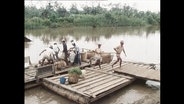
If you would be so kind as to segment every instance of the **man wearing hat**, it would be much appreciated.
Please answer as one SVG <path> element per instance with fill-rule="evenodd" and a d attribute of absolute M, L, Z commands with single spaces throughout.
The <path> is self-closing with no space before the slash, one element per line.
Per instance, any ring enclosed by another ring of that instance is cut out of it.
<path fill-rule="evenodd" d="M 102 52 L 101 49 L 101 45 L 102 44 L 98 43 L 98 48 L 94 49 L 96 50 L 92 52 L 95 52 L 94 58 L 93 56 L 90 60 L 90 66 L 92 63 L 91 61 L 94 60 L 95 61 L 95 65 L 97 65 L 98 63 L 100 70 L 101 68 L 101 64 L 102 60 L 101 53 Z"/>
<path fill-rule="evenodd" d="M 122 50 L 124 52 L 125 56 L 127 56 L 125 52 L 124 46 L 122 45 L 124 45 L 124 41 L 122 40 L 120 41 L 120 45 L 113 49 L 116 51 L 117 61 L 116 61 L 112 64 L 112 68 L 114 64 L 115 66 L 116 63 L 120 61 L 120 68 L 122 63 L 122 58 L 120 57 Z"/>
<path fill-rule="evenodd" d="M 68 58 L 67 60 L 68 54 L 67 46 L 65 40 L 66 39 L 62 39 L 63 47 L 63 52 L 65 55 L 64 59 L 67 65 L 68 65 Z"/>
<path fill-rule="evenodd" d="M 60 49 L 57 44 L 58 43 L 54 43 L 53 47 L 54 53 L 55 51 L 56 60 L 59 60 L 58 54 L 60 50 Z"/>

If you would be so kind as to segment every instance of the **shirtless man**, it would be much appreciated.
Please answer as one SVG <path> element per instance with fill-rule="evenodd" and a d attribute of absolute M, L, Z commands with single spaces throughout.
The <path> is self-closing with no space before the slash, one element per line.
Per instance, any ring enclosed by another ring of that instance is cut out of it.
<path fill-rule="evenodd" d="M 116 51 L 117 61 L 115 61 L 112 65 L 112 69 L 114 64 L 115 65 L 117 62 L 121 61 L 120 62 L 120 68 L 122 63 L 122 58 L 120 57 L 122 50 L 124 52 L 125 56 L 127 56 L 123 45 L 124 45 L 124 41 L 122 41 L 124 40 L 120 41 L 120 45 L 113 49 Z"/>

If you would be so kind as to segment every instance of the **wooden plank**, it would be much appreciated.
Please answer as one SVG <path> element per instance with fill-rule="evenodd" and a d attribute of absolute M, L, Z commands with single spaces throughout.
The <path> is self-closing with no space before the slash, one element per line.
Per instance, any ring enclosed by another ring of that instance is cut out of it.
<path fill-rule="evenodd" d="M 125 79 L 117 83 L 111 85 L 107 87 L 105 87 L 99 90 L 95 90 L 97 91 L 93 92 L 93 95 L 97 96 L 97 95 L 101 93 L 109 90 L 113 88 L 122 84 L 127 85 L 127 83 L 130 83 L 131 81 L 127 79 Z"/>
<path fill-rule="evenodd" d="M 104 76 L 104 77 L 96 79 L 96 80 L 91 81 L 87 83 L 82 84 L 78 86 L 72 86 L 77 89 L 88 86 L 89 85 L 96 83 L 96 82 L 104 80 L 110 78 L 112 76 Z"/>
<path fill-rule="evenodd" d="M 111 93 L 124 87 L 125 86 L 126 86 L 134 81 L 135 80 L 130 80 L 128 81 L 123 83 L 119 85 L 114 87 L 112 86 L 114 88 L 109 89 L 109 90 L 108 89 L 104 89 L 105 91 L 104 92 L 102 92 L 92 93 L 97 97 L 95 99 L 91 99 L 90 102 L 93 102 Z M 108 90 L 107 92 L 106 90 Z"/>
<path fill-rule="evenodd" d="M 83 87 L 77 86 L 79 87 L 73 87 L 79 89 L 83 91 L 85 91 L 91 89 L 95 87 L 101 86 L 102 84 L 107 83 L 110 81 L 117 79 L 119 77 L 112 77 L 111 75 L 111 77 L 104 80 L 96 81 L 96 79 L 92 81 L 94 82 L 92 84 L 87 82 L 87 83 L 84 84 L 88 86 L 84 87 Z M 105 77 L 108 76 L 107 74 Z M 103 79 L 103 78 L 104 77 L 100 78 Z"/>
<path fill-rule="evenodd" d="M 88 88 L 88 89 L 83 92 L 88 92 L 89 93 L 93 96 L 95 95 L 93 93 L 99 90 L 103 89 L 112 85 L 120 82 L 124 80 L 126 80 L 126 78 L 119 78 L 119 79 L 112 81 L 108 83 L 101 83 L 104 84 L 97 87 Z"/>
<path fill-rule="evenodd" d="M 91 71 L 95 71 L 96 72 L 105 74 L 115 76 L 123 78 L 132 79 L 132 77 L 128 76 L 129 77 L 122 75 L 119 74 L 118 76 L 118 74 L 110 73 L 98 70 L 90 69 Z"/>
<path fill-rule="evenodd" d="M 85 94 L 79 90 L 73 89 L 69 86 L 67 86 L 63 84 L 57 84 L 57 83 L 52 81 L 52 80 L 46 78 L 42 79 L 46 82 L 49 82 L 61 87 L 62 87 L 69 90 L 79 94 L 84 95 L 82 96 L 93 97 L 89 94 Z"/>
<path fill-rule="evenodd" d="M 92 81 L 96 79 L 101 78 L 107 75 L 103 74 L 103 75 L 95 76 L 91 78 L 83 80 L 84 81 L 80 81 L 77 83 L 70 86 L 73 86 L 71 87 L 76 86 L 87 83 L 88 82 Z"/>
<path fill-rule="evenodd" d="M 155 80 L 160 81 L 160 77 L 158 77 L 158 76 L 160 72 L 159 70 L 148 69 L 148 68 L 144 66 L 144 67 L 132 65 L 128 65 L 120 69 L 115 69 L 115 72 L 117 72 L 129 75 L 135 77 L 144 79 L 149 80 Z"/>

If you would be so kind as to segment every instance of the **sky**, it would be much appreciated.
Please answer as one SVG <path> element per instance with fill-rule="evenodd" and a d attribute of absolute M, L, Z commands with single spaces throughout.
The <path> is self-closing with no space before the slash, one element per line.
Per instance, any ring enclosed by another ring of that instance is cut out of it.
<path fill-rule="evenodd" d="M 100 6 L 105 8 L 110 9 L 111 6 L 112 8 L 112 4 L 120 4 L 120 7 L 123 7 L 124 5 L 128 5 L 140 11 L 145 11 L 160 12 L 160 0 L 24 0 L 25 2 L 24 1 L 25 6 L 36 6 L 38 8 L 43 7 L 49 3 L 53 4 L 55 4 L 53 3 L 57 1 L 57 3 L 63 6 L 67 9 L 69 9 L 73 3 L 74 4 L 78 7 L 79 10 L 83 8 L 81 7 L 88 6 L 98 6 L 96 5 L 100 4 Z"/>

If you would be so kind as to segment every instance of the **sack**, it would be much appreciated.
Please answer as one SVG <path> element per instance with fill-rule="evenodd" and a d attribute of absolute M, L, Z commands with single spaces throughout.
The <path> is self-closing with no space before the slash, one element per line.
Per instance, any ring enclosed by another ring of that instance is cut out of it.
<path fill-rule="evenodd" d="M 70 84 L 74 84 L 78 82 L 79 76 L 80 75 L 74 74 L 69 74 L 68 79 L 68 81 Z"/>

